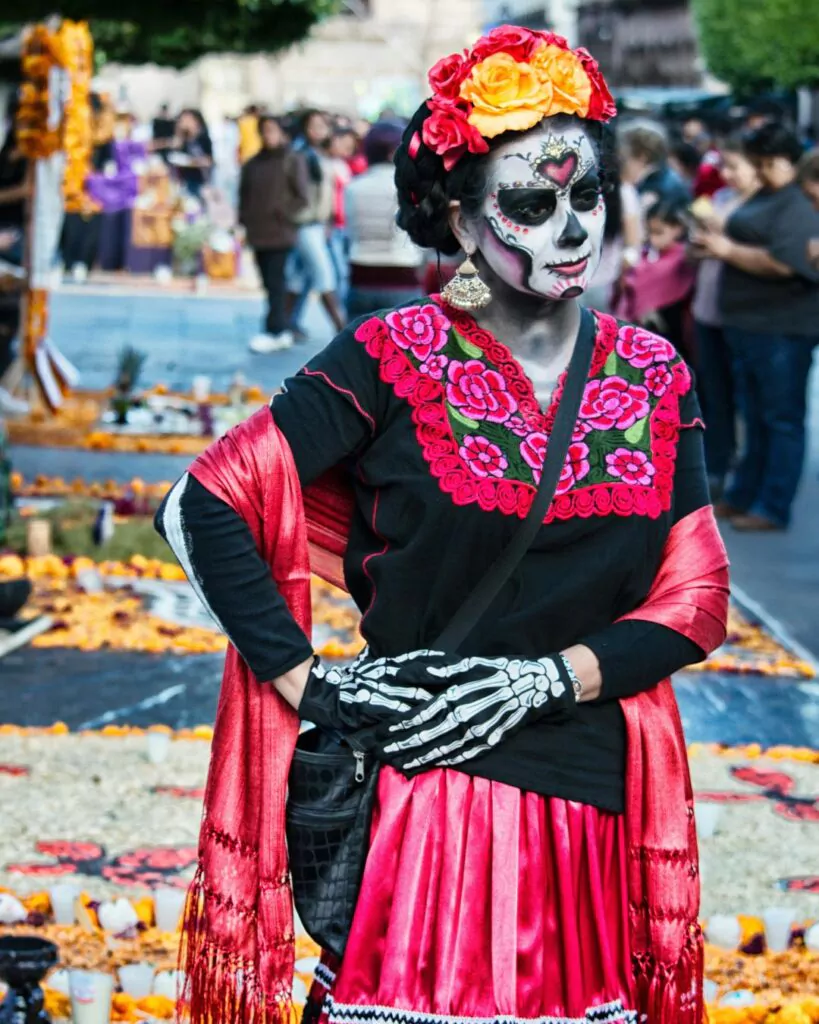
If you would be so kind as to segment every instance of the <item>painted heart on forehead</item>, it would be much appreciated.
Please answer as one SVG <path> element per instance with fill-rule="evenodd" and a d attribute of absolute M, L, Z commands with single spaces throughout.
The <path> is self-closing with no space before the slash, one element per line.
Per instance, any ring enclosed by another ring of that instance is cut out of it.
<path fill-rule="evenodd" d="M 570 117 L 550 118 L 533 131 L 513 137 L 492 150 L 486 162 L 486 186 L 482 205 L 472 217 L 470 227 L 481 258 L 497 277 L 521 293 L 557 301 L 572 300 L 586 291 L 592 282 L 600 260 L 606 218 L 597 139 L 587 127 Z"/>
<path fill-rule="evenodd" d="M 561 190 L 567 189 L 577 170 L 579 160 L 577 152 L 567 151 L 561 158 L 552 157 L 548 158 L 537 165 L 536 171 L 539 176 L 554 183 Z"/>

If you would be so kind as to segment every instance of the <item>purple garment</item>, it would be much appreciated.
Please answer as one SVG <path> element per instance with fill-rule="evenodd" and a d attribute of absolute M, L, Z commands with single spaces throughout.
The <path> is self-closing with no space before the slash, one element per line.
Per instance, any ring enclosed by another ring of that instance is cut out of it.
<path fill-rule="evenodd" d="M 107 176 L 102 173 L 91 173 L 86 180 L 86 190 L 89 196 L 101 205 L 103 213 L 115 213 L 132 208 L 138 192 L 138 179 L 133 170 L 134 163 L 145 158 L 146 152 L 144 145 L 128 140 L 122 140 L 113 143 L 113 161 L 117 167 L 117 173 L 113 176 Z"/>

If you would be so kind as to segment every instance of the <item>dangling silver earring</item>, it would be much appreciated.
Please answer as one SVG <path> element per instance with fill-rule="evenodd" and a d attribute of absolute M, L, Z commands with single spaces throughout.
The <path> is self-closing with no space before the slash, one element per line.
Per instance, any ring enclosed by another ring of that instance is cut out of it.
<path fill-rule="evenodd" d="M 478 310 L 487 306 L 493 297 L 489 288 L 479 275 L 479 271 L 471 259 L 474 249 L 466 250 L 466 259 L 459 267 L 455 275 L 442 291 L 441 296 L 446 303 L 455 308 L 466 311 Z"/>

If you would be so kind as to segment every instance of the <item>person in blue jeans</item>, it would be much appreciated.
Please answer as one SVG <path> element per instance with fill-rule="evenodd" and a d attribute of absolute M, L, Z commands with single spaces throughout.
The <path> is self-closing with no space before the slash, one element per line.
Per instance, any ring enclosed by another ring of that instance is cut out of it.
<path fill-rule="evenodd" d="M 697 390 L 706 423 L 705 441 L 705 456 L 712 501 L 717 502 L 723 499 L 728 478 L 736 459 L 738 446 L 736 427 L 737 402 L 734 363 L 732 352 L 725 334 L 720 307 L 720 297 L 724 264 L 718 259 L 702 258 L 699 264 L 696 290 L 692 308 L 695 324 L 697 344 Z M 721 173 L 727 185 L 694 211 L 702 225 L 720 230 L 732 213 L 762 187 L 755 167 L 744 155 L 744 137 L 734 136 L 723 143 L 721 153 Z M 690 254 L 695 258 L 702 255 L 695 247 Z"/>
<path fill-rule="evenodd" d="M 819 343 L 819 263 L 815 258 L 819 243 L 819 215 L 798 185 L 796 165 L 803 151 L 798 137 L 780 125 L 769 123 L 746 136 L 743 151 L 756 167 L 763 187 L 730 216 L 723 232 L 702 231 L 694 242 L 725 263 L 719 304 L 726 337 L 733 356 L 740 410 L 745 422 L 745 443 L 737 469 L 718 510 L 737 530 L 778 530 L 787 528 L 802 472 L 806 448 L 807 387 L 814 347 Z"/>

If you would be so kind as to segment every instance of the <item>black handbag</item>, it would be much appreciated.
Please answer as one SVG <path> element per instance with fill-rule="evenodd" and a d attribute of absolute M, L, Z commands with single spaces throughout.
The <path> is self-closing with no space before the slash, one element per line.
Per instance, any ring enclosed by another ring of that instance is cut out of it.
<path fill-rule="evenodd" d="M 354 915 L 369 846 L 370 831 L 380 766 L 374 757 L 355 747 L 355 737 L 346 737 L 341 744 L 317 728 L 300 734 L 289 774 L 286 813 L 286 833 L 295 908 L 308 935 L 324 949 L 342 957 Z M 594 349 L 596 322 L 593 314 L 583 308 L 580 330 L 568 371 L 566 384 L 557 412 L 536 497 L 524 522 L 430 649 L 454 653 L 474 629 L 533 542 L 553 497 L 573 432 Z"/>

